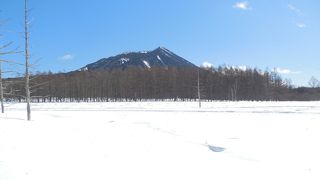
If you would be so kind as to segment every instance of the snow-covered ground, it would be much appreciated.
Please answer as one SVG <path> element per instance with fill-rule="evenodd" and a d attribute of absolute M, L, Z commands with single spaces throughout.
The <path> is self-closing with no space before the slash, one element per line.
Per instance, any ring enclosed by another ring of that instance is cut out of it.
<path fill-rule="evenodd" d="M 302 180 L 320 180 L 320 102 L 209 102 L 203 103 L 203 108 L 199 110 L 196 102 L 133 102 L 131 103 L 80 103 L 32 104 L 32 121 L 26 121 L 25 104 L 6 104 L 6 113 L 0 115 L 0 180 L 103 180 L 108 179 L 171 180 L 188 179 L 194 180 L 219 179 L 272 180 L 276 179 L 283 180 Z"/>

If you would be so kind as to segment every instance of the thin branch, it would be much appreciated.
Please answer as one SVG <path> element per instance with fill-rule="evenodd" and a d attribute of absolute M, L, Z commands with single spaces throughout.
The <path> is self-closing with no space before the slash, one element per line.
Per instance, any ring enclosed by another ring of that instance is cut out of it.
<path fill-rule="evenodd" d="M 13 51 L 5 52 L 0 52 L 0 55 L 5 55 L 14 54 L 18 54 L 24 52 L 22 51 L 15 51 L 19 48 L 17 48 Z"/>
<path fill-rule="evenodd" d="M 24 65 L 24 64 L 16 62 L 17 61 L 11 60 L 1 60 L 0 58 L 0 62 L 3 62 L 17 65 Z"/>
<path fill-rule="evenodd" d="M 3 74 L 10 73 L 14 73 L 14 71 L 2 71 L 1 73 Z"/>
<path fill-rule="evenodd" d="M 13 44 L 13 42 L 9 42 L 11 43 L 8 43 L 4 45 L 0 46 L 0 49 L 4 49 L 8 47 Z"/>
<path fill-rule="evenodd" d="M 43 59 L 41 58 L 39 58 L 31 64 L 29 64 L 29 67 L 33 69 L 36 69 L 36 66 L 38 66 L 40 61 Z"/>

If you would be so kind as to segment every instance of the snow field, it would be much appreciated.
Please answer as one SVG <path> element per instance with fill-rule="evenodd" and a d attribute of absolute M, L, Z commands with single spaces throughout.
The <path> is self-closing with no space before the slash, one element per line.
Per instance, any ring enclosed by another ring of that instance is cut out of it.
<path fill-rule="evenodd" d="M 320 102 L 203 102 L 203 108 L 199 110 L 196 102 L 159 102 L 113 103 L 70 103 L 32 104 L 32 121 L 26 121 L 25 104 L 6 104 L 6 113 L 0 115 L 0 180 L 22 180 L 91 179 L 221 179 L 308 179 L 320 179 L 320 130 Z M 224 148 L 221 152 L 215 152 L 210 147 Z"/>

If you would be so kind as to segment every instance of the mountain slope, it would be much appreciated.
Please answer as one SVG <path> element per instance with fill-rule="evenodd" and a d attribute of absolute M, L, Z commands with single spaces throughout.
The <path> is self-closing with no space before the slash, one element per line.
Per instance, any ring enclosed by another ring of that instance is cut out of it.
<path fill-rule="evenodd" d="M 82 71 L 86 71 L 105 70 L 122 69 L 122 70 L 133 67 L 138 68 L 144 69 L 148 69 L 157 67 L 164 68 L 172 67 L 183 68 L 196 68 L 197 66 L 177 55 L 165 48 L 160 47 L 152 51 L 144 52 L 137 52 L 125 53 L 115 56 L 107 58 L 104 58 L 96 62 L 89 64 L 79 70 Z"/>

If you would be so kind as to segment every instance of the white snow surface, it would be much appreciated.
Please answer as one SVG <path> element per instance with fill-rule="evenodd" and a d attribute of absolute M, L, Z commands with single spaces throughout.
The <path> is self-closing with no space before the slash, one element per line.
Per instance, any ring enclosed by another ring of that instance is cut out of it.
<path fill-rule="evenodd" d="M 32 121 L 26 121 L 25 104 L 6 104 L 6 113 L 0 115 L 0 180 L 68 180 L 72 179 L 83 180 L 121 179 L 158 180 L 171 179 L 210 180 L 214 179 L 225 180 L 243 179 L 250 180 L 282 180 L 286 179 L 295 180 L 320 180 L 320 102 L 205 102 L 202 109 L 197 108 L 197 102 L 111 102 L 107 103 L 54 103 L 32 104 Z"/>
<path fill-rule="evenodd" d="M 128 58 L 122 58 L 119 60 L 121 64 L 124 64 L 128 62 L 129 61 L 131 60 Z"/>
<path fill-rule="evenodd" d="M 88 71 L 88 67 L 85 67 L 78 70 L 79 71 Z"/>
<path fill-rule="evenodd" d="M 164 66 L 165 64 L 159 55 L 157 55 L 157 58 Z"/>
<path fill-rule="evenodd" d="M 146 61 L 145 60 L 143 61 L 144 63 L 147 67 L 148 68 L 150 69 L 151 68 L 150 64 Z"/>

